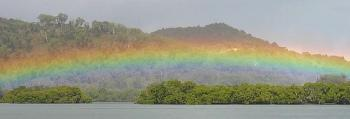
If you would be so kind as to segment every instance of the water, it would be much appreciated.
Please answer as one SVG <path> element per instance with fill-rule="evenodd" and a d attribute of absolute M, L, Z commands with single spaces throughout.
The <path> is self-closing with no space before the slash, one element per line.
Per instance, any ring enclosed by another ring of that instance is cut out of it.
<path fill-rule="evenodd" d="M 344 105 L 195 105 L 197 106 L 189 105 L 141 105 L 126 103 L 107 103 L 103 104 L 0 104 L 0 119 L 350 119 L 350 106 Z"/>

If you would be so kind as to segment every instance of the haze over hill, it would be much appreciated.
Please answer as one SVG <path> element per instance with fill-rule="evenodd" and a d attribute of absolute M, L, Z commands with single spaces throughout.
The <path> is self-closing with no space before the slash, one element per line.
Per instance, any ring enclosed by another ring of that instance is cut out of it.
<path fill-rule="evenodd" d="M 0 0 L 0 16 L 3 17 L 27 20 L 32 22 L 37 21 L 36 17 L 41 13 L 53 14 L 57 14 L 62 12 L 74 17 L 82 17 L 91 23 L 94 20 L 105 20 L 120 23 L 125 25 L 139 28 L 147 32 L 151 32 L 161 28 L 171 27 L 204 25 L 216 22 L 223 22 L 235 27 L 245 30 L 257 37 L 265 39 L 271 42 L 276 42 L 280 45 L 299 52 L 308 52 L 344 56 L 350 57 L 350 48 L 348 47 L 350 43 L 350 34 L 348 33 L 350 25 L 348 11 L 350 11 L 350 2 L 346 0 L 329 1 L 331 0 L 320 0 L 316 2 L 312 0 L 285 0 L 281 1 L 275 0 L 188 0 Z"/>
<path fill-rule="evenodd" d="M 349 76 L 350 63 L 346 61 L 343 57 L 339 57 L 306 53 L 302 54 L 292 51 L 278 45 L 255 37 L 245 32 L 222 23 L 215 23 L 204 26 L 162 29 L 149 34 L 135 28 L 128 28 L 123 25 L 104 21 L 93 21 L 91 25 L 81 18 L 77 18 L 67 22 L 68 16 L 61 14 L 54 16 L 42 14 L 38 17 L 40 22 L 27 22 L 19 20 L 0 18 L 0 25 L 0 57 L 0 81 L 7 89 L 21 85 L 33 86 L 38 85 L 77 85 L 83 87 L 103 87 L 111 90 L 138 89 L 152 82 L 171 79 L 190 80 L 206 84 L 228 84 L 251 83 L 296 84 L 315 81 L 321 74 L 342 74 Z"/>

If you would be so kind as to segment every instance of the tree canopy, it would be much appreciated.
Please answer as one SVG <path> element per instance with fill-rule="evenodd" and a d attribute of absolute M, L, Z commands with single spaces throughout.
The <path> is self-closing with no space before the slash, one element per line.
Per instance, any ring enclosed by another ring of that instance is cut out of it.
<path fill-rule="evenodd" d="M 61 50 L 65 48 L 77 48 L 87 47 L 91 44 L 93 44 L 94 40 L 101 40 L 97 37 L 105 36 L 112 41 L 122 41 L 137 40 L 142 39 L 147 35 L 140 30 L 132 28 L 128 28 L 120 24 L 116 24 L 111 22 L 103 21 L 93 21 L 92 24 L 89 23 L 84 19 L 80 17 L 71 20 L 67 22 L 69 16 L 63 13 L 59 13 L 58 15 L 54 16 L 53 15 L 41 14 L 37 17 L 38 22 L 32 22 L 32 23 L 19 20 L 13 19 L 0 18 L 0 59 L 10 57 L 14 57 L 14 54 L 21 54 L 30 52 L 33 50 L 38 49 L 50 51 L 57 51 Z"/>
<path fill-rule="evenodd" d="M 2 101 L 2 102 L 7 103 L 89 103 L 92 101 L 90 97 L 83 93 L 79 88 L 75 87 L 62 86 L 56 87 L 31 87 L 29 88 L 22 86 L 8 92 L 3 96 Z"/>
<path fill-rule="evenodd" d="M 176 80 L 171 80 L 160 83 L 152 84 L 142 91 L 138 98 L 136 103 L 145 104 L 325 104 L 329 103 L 334 104 L 350 104 L 350 83 L 334 84 L 336 83 L 307 83 L 302 86 L 278 86 L 263 84 L 244 84 L 232 86 L 224 85 L 218 85 L 214 86 L 206 85 L 199 85 L 189 81 L 183 82 Z"/>
<path fill-rule="evenodd" d="M 325 75 L 321 75 L 317 81 L 317 82 L 326 83 L 335 83 L 339 84 L 348 82 L 347 77 L 344 75 L 337 75 L 331 74 L 327 74 Z"/>

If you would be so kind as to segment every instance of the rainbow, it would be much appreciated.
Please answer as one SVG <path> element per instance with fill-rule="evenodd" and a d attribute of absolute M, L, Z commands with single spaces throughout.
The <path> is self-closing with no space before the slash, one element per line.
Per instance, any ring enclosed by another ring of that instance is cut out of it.
<path fill-rule="evenodd" d="M 65 76 L 99 70 L 100 71 L 104 71 L 120 69 L 136 68 L 149 67 L 157 69 L 165 69 L 170 67 L 174 67 L 186 65 L 199 65 L 207 68 L 214 67 L 251 67 L 261 69 L 284 70 L 289 70 L 321 74 L 328 74 L 332 73 L 337 74 L 343 74 L 350 77 L 350 63 L 344 60 L 319 58 L 301 55 L 296 53 L 288 52 L 274 52 L 258 50 L 246 50 L 242 47 L 225 47 L 197 46 L 194 44 L 184 45 L 178 44 L 174 46 L 168 43 L 166 47 L 144 46 L 141 48 L 132 48 L 124 50 L 113 48 L 103 48 L 105 49 L 92 48 L 67 50 L 59 53 L 45 53 L 33 55 L 29 57 L 4 60 L 1 60 L 0 67 L 0 83 L 7 83 L 15 81 L 24 81 L 33 80 L 40 77 Z"/>

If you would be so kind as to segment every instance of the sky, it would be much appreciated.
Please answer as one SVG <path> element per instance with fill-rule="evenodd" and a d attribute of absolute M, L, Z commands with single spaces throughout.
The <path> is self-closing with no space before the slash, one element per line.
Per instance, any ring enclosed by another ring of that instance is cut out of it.
<path fill-rule="evenodd" d="M 344 56 L 350 61 L 350 0 L 0 0 L 0 17 L 23 19 L 27 21 L 36 21 L 36 17 L 41 13 L 55 15 L 59 13 L 67 13 L 71 18 L 82 17 L 88 21 L 97 20 L 105 20 L 123 24 L 127 26 L 140 28 L 146 32 L 151 32 L 161 28 L 171 27 L 204 25 L 216 22 L 223 22 L 229 25 L 247 32 L 255 36 L 272 42 L 276 42 L 280 45 L 299 52 L 308 51 L 314 53 L 319 53 L 331 55 Z"/>

